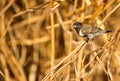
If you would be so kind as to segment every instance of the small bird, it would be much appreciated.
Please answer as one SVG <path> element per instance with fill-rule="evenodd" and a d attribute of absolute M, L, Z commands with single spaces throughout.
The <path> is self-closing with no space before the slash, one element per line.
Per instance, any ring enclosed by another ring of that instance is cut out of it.
<path fill-rule="evenodd" d="M 75 22 L 72 26 L 76 31 L 77 32 L 79 36 L 84 37 L 88 38 L 87 39 L 86 41 L 91 40 L 95 39 L 94 38 L 109 32 L 112 32 L 112 30 L 104 30 L 100 28 L 94 26 L 88 25 L 83 25 L 83 24 L 79 22 Z"/>

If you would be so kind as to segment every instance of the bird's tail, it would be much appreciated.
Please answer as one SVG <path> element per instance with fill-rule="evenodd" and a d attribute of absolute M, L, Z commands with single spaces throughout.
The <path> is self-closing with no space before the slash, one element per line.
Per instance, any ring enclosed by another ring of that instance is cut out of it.
<path fill-rule="evenodd" d="M 112 30 L 106 30 L 105 33 L 113 32 L 112 31 Z"/>

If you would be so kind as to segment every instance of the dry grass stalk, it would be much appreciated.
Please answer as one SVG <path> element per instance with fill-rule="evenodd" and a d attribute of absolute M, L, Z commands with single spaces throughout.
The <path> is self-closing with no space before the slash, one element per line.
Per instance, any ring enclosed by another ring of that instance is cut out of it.
<path fill-rule="evenodd" d="M 120 55 L 120 23 L 119 25 L 120 18 L 119 14 L 120 10 L 120 0 L 73 0 L 75 1 L 69 0 L 70 1 L 64 0 L 32 0 L 28 1 L 20 0 L 2 0 L 0 3 L 0 48 L 0 75 L 2 74 L 3 78 L 4 78 L 8 81 L 53 81 L 51 80 L 58 81 L 115 81 L 120 81 L 119 75 L 120 71 L 119 69 L 120 65 L 119 59 L 120 59 L 119 53 Z M 86 43 L 83 38 L 78 36 L 73 30 L 74 29 L 70 26 L 77 21 L 87 24 L 95 25 L 104 29 L 113 29 L 113 32 L 97 38 L 95 38 L 94 43 L 90 42 Z"/>

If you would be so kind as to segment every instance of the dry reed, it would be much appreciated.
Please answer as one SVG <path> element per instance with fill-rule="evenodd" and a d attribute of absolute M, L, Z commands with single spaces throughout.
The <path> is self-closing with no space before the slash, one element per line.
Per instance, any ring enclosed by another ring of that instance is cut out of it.
<path fill-rule="evenodd" d="M 120 0 L 49 0 L 29 0 L 31 1 L 25 0 L 1 0 L 0 3 L 0 81 L 120 81 L 120 41 L 120 14 L 119 16 L 120 10 Z M 87 24 L 94 25 L 100 27 L 104 29 L 112 29 L 113 31 L 112 33 L 106 34 L 102 36 L 98 37 L 93 41 L 85 42 L 83 37 L 79 37 L 71 26 L 75 21 L 78 21 Z"/>

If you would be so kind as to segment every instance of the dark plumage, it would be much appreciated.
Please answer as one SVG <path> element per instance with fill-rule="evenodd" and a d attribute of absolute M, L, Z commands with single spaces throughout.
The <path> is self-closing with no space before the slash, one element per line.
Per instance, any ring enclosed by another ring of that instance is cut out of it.
<path fill-rule="evenodd" d="M 83 24 L 79 22 L 75 22 L 72 26 L 76 31 L 79 35 L 79 36 L 84 37 L 85 37 L 89 40 L 92 40 L 96 37 L 106 33 L 111 32 L 111 30 L 104 30 L 100 28 L 89 25 L 83 25 Z"/>

